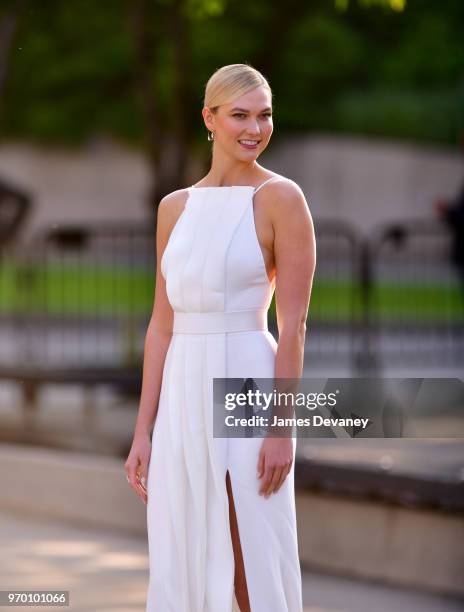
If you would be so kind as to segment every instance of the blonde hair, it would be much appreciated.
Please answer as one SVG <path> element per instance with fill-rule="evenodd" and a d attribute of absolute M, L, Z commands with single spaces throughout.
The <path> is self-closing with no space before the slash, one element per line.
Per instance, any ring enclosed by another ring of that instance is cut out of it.
<path fill-rule="evenodd" d="M 215 71 L 206 84 L 204 99 L 204 105 L 210 108 L 213 113 L 216 112 L 218 106 L 228 103 L 255 88 L 259 86 L 264 86 L 269 90 L 272 100 L 272 90 L 267 80 L 258 70 L 247 64 L 228 64 Z"/>

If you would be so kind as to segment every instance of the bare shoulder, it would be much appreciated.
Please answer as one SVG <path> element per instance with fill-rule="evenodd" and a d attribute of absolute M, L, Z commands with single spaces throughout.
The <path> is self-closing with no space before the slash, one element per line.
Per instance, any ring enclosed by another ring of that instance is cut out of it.
<path fill-rule="evenodd" d="M 294 181 L 288 178 L 278 175 L 277 174 L 276 180 L 270 181 L 267 187 L 269 195 L 285 200 L 296 200 L 304 198 L 304 194 L 300 186 Z"/>
<path fill-rule="evenodd" d="M 294 220 L 303 219 L 309 220 L 311 217 L 309 207 L 303 191 L 299 185 L 294 181 L 285 177 L 279 177 L 279 180 L 271 181 L 267 186 L 267 198 L 269 207 L 269 211 L 272 216 L 273 220 L 289 220 L 289 217 Z"/>
<path fill-rule="evenodd" d="M 162 210 L 163 212 L 174 209 L 179 206 L 184 206 L 185 202 L 188 195 L 188 189 L 184 188 L 173 191 L 163 197 L 160 201 L 158 206 L 158 210 Z"/>
<path fill-rule="evenodd" d="M 169 193 L 161 199 L 158 205 L 157 217 L 158 223 L 163 225 L 168 229 L 173 226 L 183 210 L 188 196 L 188 189 L 180 189 Z"/>

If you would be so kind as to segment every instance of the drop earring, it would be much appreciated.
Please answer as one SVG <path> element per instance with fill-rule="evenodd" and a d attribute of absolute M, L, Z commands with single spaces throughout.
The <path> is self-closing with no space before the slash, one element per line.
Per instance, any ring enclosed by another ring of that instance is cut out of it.
<path fill-rule="evenodd" d="M 214 139 L 214 132 L 210 131 L 208 131 L 208 141 L 213 141 Z"/>

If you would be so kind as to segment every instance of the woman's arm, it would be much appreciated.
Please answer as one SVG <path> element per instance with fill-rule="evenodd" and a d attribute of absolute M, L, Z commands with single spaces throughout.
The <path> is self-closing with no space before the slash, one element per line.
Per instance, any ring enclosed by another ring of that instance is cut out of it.
<path fill-rule="evenodd" d="M 300 378 L 303 370 L 304 352 L 306 333 L 306 323 L 316 262 L 316 247 L 313 222 L 304 194 L 296 185 L 290 190 L 286 184 L 287 192 L 280 194 L 278 205 L 274 207 L 274 248 L 276 271 L 276 286 L 275 291 L 277 322 L 279 335 L 275 369 L 275 378 Z"/>
<path fill-rule="evenodd" d="M 300 379 L 302 375 L 306 334 L 306 323 L 316 262 L 316 247 L 313 221 L 304 194 L 295 183 L 279 182 L 275 184 L 269 208 L 274 230 L 274 257 L 276 273 L 276 286 L 275 291 L 277 322 L 279 334 L 274 376 L 278 385 L 278 378 Z M 278 490 L 290 471 L 293 458 L 293 445 L 291 437 L 266 437 L 263 442 L 258 463 L 258 477 L 264 477 L 259 492 L 267 497 Z"/>
<path fill-rule="evenodd" d="M 176 191 L 161 200 L 158 208 L 157 221 L 156 244 L 157 260 L 155 293 L 153 310 L 147 330 L 144 345 L 142 385 L 138 411 L 131 450 L 125 464 L 128 480 L 135 491 L 146 504 L 147 497 L 144 483 L 148 475 L 148 467 L 151 450 L 151 431 L 156 418 L 166 355 L 172 338 L 173 318 L 173 312 L 167 296 L 165 280 L 161 273 L 160 262 L 173 227 L 183 208 L 185 197 L 180 191 Z"/>

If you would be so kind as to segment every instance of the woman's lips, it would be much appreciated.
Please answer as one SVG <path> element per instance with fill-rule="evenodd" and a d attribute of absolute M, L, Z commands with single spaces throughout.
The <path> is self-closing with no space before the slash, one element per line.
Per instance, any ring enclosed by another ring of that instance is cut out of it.
<path fill-rule="evenodd" d="M 260 141 L 258 141 L 254 144 L 253 145 L 248 143 L 249 142 L 245 142 L 238 140 L 239 144 L 244 148 L 248 150 L 252 150 L 257 148 L 259 144 Z"/>

